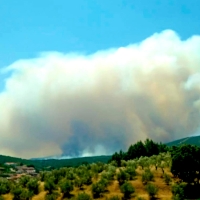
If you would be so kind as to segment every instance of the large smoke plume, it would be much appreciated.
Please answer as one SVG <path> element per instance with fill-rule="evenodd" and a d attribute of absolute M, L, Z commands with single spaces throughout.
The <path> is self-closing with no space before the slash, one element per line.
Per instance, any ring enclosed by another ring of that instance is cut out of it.
<path fill-rule="evenodd" d="M 140 43 L 121 48 L 102 51 L 91 55 L 73 54 L 64 54 L 56 52 L 44 53 L 37 58 L 33 59 L 19 60 L 4 69 L 2 73 L 12 73 L 5 81 L 5 88 L 0 94 L 0 137 L 0 154 L 5 154 L 24 157 L 35 157 L 61 154 L 69 156 L 96 155 L 109 154 L 120 149 L 126 149 L 131 143 L 148 138 L 158 141 L 166 142 L 175 139 L 198 133 L 200 126 L 200 36 L 193 36 L 183 42 L 176 33 L 170 30 L 166 30 L 161 33 L 157 33 Z"/>

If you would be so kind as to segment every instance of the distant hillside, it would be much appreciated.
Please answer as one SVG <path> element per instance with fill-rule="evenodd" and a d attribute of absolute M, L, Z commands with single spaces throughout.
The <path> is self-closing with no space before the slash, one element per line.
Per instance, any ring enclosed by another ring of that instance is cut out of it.
<path fill-rule="evenodd" d="M 179 146 L 183 144 L 188 144 L 200 146 L 200 136 L 190 136 L 192 137 L 188 137 L 177 140 L 167 143 L 165 144 L 168 146 Z"/>
<path fill-rule="evenodd" d="M 86 164 L 86 163 L 90 164 L 91 163 L 100 162 L 107 163 L 111 156 L 98 156 L 88 157 L 76 158 L 57 160 L 57 159 L 39 160 L 32 160 L 24 159 L 13 157 L 8 156 L 0 155 L 0 164 L 4 164 L 6 162 L 12 162 L 21 163 L 27 165 L 34 165 L 37 170 L 41 170 L 47 168 L 58 168 L 68 166 L 75 167 L 84 163 Z"/>

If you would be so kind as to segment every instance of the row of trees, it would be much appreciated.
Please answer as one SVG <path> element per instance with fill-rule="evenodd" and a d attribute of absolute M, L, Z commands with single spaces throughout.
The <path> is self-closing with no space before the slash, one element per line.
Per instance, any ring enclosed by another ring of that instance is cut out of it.
<path fill-rule="evenodd" d="M 123 152 L 121 149 L 119 153 L 115 152 L 112 156 L 110 161 L 116 161 L 118 166 L 121 166 L 121 161 L 124 160 L 129 160 L 137 158 L 140 158 L 141 156 L 145 157 L 143 156 L 149 157 L 153 155 L 157 155 L 160 153 L 169 151 L 169 148 L 164 144 L 160 143 L 156 143 L 149 139 L 146 139 L 144 142 L 140 141 L 135 144 L 130 146 L 127 152 Z"/>
<path fill-rule="evenodd" d="M 17 200 L 22 199 L 27 200 L 25 199 L 30 199 L 35 195 L 39 193 L 39 183 L 37 178 L 33 178 L 26 176 L 24 176 L 19 179 L 19 182 L 15 183 L 7 180 L 5 179 L 1 179 L 0 182 L 0 194 L 2 199 L 2 195 L 5 194 L 9 193 L 13 194 L 14 198 L 12 199 Z"/>
<path fill-rule="evenodd" d="M 0 195 L 10 193 L 14 195 L 14 200 L 23 199 L 30 199 L 35 195 L 39 193 L 39 182 L 44 182 L 44 190 L 48 192 L 45 197 L 48 200 L 56 199 L 62 192 L 63 197 L 71 198 L 71 193 L 74 189 L 75 186 L 81 190 L 86 186 L 90 186 L 93 198 L 101 197 L 104 192 L 106 192 L 108 186 L 113 180 L 117 180 L 125 199 L 131 198 L 131 194 L 136 191 L 130 181 L 135 179 L 137 174 L 136 170 L 139 166 L 142 171 L 141 178 L 148 193 L 153 198 L 158 191 L 158 188 L 152 182 L 154 179 L 154 175 L 152 171 L 152 166 L 156 170 L 160 169 L 162 172 L 163 181 L 168 185 L 172 182 L 171 176 L 164 169 L 169 168 L 178 182 L 172 185 L 172 191 L 174 200 L 179 200 L 187 198 L 199 198 L 200 182 L 200 148 L 192 145 L 183 145 L 179 147 L 175 147 L 169 148 L 165 145 L 156 143 L 151 140 L 147 139 L 144 143 L 140 142 L 130 146 L 127 152 L 123 152 L 115 153 L 108 164 L 99 163 L 95 163 L 87 165 L 81 165 L 75 168 L 71 167 L 62 168 L 50 171 L 44 171 L 40 173 L 40 179 L 27 177 L 28 176 L 21 177 L 18 183 L 13 183 L 4 179 L 0 180 Z M 90 195 L 83 192 L 77 195 L 76 200 L 84 200 L 91 199 Z"/>

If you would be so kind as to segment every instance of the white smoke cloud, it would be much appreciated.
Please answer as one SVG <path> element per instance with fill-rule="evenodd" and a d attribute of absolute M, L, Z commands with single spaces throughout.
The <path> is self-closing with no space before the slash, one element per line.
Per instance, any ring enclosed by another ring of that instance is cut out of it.
<path fill-rule="evenodd" d="M 193 36 L 183 42 L 176 33 L 170 30 L 157 33 L 140 43 L 121 48 L 102 51 L 91 55 L 71 54 L 64 54 L 56 52 L 43 53 L 37 58 L 17 61 L 4 69 L 4 73 L 8 72 L 12 74 L 6 79 L 5 90 L 0 93 L 0 112 L 1 116 L 0 123 L 0 153 L 23 157 L 36 157 L 63 154 L 67 156 L 102 154 L 107 154 L 120 149 L 126 149 L 130 144 L 148 137 L 156 141 L 164 142 L 183 137 L 196 133 L 200 126 L 200 41 L 200 36 Z"/>

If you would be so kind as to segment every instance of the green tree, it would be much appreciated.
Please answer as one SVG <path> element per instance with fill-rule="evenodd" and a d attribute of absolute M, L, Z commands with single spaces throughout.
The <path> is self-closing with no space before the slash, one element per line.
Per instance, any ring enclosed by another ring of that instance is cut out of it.
<path fill-rule="evenodd" d="M 107 200 L 121 200 L 121 198 L 119 196 L 115 195 L 116 196 L 112 196 Z"/>
<path fill-rule="evenodd" d="M 89 194 L 88 194 L 84 192 L 83 193 L 79 193 L 76 199 L 77 200 L 92 200 L 92 199 Z"/>
<path fill-rule="evenodd" d="M 20 200 L 27 200 L 31 199 L 34 195 L 33 192 L 28 190 L 24 188 L 23 187 L 20 195 Z"/>
<path fill-rule="evenodd" d="M 130 180 L 134 180 L 133 179 L 136 175 L 136 169 L 133 167 L 131 167 L 127 166 L 125 170 L 125 173 L 129 174 L 130 178 Z"/>
<path fill-rule="evenodd" d="M 140 167 L 141 165 L 142 169 L 143 169 L 147 167 L 148 169 L 150 165 L 150 159 L 147 157 L 140 157 L 137 162 Z"/>
<path fill-rule="evenodd" d="M 0 182 L 0 195 L 6 194 L 10 192 L 11 187 L 11 183 L 7 180 L 1 179 Z"/>
<path fill-rule="evenodd" d="M 190 145 L 183 145 L 179 147 L 173 147 L 171 151 L 172 161 L 171 171 L 174 176 L 177 177 L 190 184 L 194 183 L 195 184 L 199 184 L 200 178 L 200 148 Z"/>
<path fill-rule="evenodd" d="M 30 177 L 28 176 L 23 176 L 19 179 L 19 183 L 22 187 L 26 187 L 26 184 L 30 181 Z"/>
<path fill-rule="evenodd" d="M 44 190 L 48 191 L 49 195 L 50 194 L 54 193 L 52 192 L 57 189 L 57 187 L 54 182 L 54 180 L 50 178 L 51 179 L 46 180 L 44 184 Z"/>
<path fill-rule="evenodd" d="M 16 184 L 12 189 L 11 192 L 12 193 L 14 197 L 13 196 L 13 200 L 21 200 L 21 197 L 20 197 L 23 191 L 23 188 L 19 185 Z"/>
<path fill-rule="evenodd" d="M 30 179 L 30 180 L 26 185 L 29 190 L 30 191 L 34 194 L 38 194 L 39 192 L 39 184 L 37 179 L 33 178 Z"/>
<path fill-rule="evenodd" d="M 180 184 L 176 184 L 172 185 L 172 190 L 173 198 L 171 199 L 176 200 L 184 200 L 186 196 L 185 197 L 185 193 L 186 183 L 178 183 Z"/>
<path fill-rule="evenodd" d="M 78 178 L 74 180 L 74 182 L 75 186 L 79 188 L 80 189 L 82 189 L 83 185 L 83 179 L 82 178 Z"/>
<path fill-rule="evenodd" d="M 132 194 L 136 191 L 135 190 L 131 183 L 127 182 L 126 182 L 120 187 L 122 194 L 123 192 L 124 196 L 125 199 L 129 199 L 131 195 Z"/>
<path fill-rule="evenodd" d="M 138 142 L 135 144 L 130 146 L 127 152 L 127 157 L 126 159 L 128 160 L 138 158 L 142 156 L 146 156 L 147 152 L 146 154 L 146 149 L 144 145 L 140 140 L 139 142 Z"/>
<path fill-rule="evenodd" d="M 150 157 L 150 156 L 154 155 L 158 155 L 159 153 L 159 145 L 151 140 L 150 139 L 146 139 L 144 143 L 144 144 L 146 151 L 146 156 Z"/>
<path fill-rule="evenodd" d="M 52 192 L 51 194 L 47 193 L 45 196 L 45 200 L 56 200 L 59 196 L 58 192 Z"/>
<path fill-rule="evenodd" d="M 163 177 L 166 184 L 169 185 L 171 181 L 171 179 L 170 175 L 166 174 L 165 172 L 163 176 Z"/>
<path fill-rule="evenodd" d="M 73 191 L 73 185 L 72 181 L 69 180 L 65 178 L 65 179 L 62 180 L 59 184 L 62 194 L 63 192 L 64 197 L 68 197 L 69 196 L 71 191 Z"/>
<path fill-rule="evenodd" d="M 155 196 L 158 192 L 158 187 L 153 184 L 149 183 L 148 183 L 146 187 L 146 191 L 147 191 L 150 197 L 150 198 L 154 198 Z"/>
<path fill-rule="evenodd" d="M 153 173 L 149 170 L 151 169 L 146 169 L 144 173 L 142 175 L 142 182 L 145 184 L 149 182 L 149 181 L 153 181 L 154 177 Z"/>
<path fill-rule="evenodd" d="M 93 183 L 92 186 L 92 193 L 94 198 L 96 198 L 100 197 L 103 192 L 105 191 L 106 186 L 101 182 L 95 182 L 97 183 Z"/>
<path fill-rule="evenodd" d="M 127 174 L 125 170 L 120 169 L 119 173 L 117 173 L 117 179 L 119 183 L 119 185 L 121 185 L 125 183 L 126 180 L 127 182 L 130 178 L 130 175 L 128 173 Z"/>

